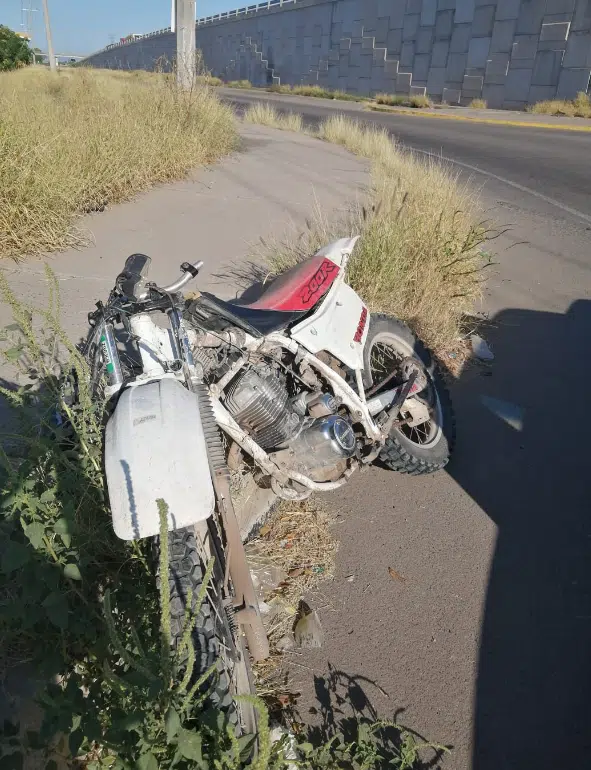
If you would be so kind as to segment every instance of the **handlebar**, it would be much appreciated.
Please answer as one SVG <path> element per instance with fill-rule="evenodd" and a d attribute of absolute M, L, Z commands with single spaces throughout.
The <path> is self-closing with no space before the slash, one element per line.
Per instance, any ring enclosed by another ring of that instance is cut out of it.
<path fill-rule="evenodd" d="M 161 288 L 168 293 L 176 293 L 198 275 L 199 270 L 203 267 L 204 261 L 200 260 L 194 263 L 182 262 L 181 268 L 183 275 L 179 277 L 176 281 L 169 285 Z"/>
<path fill-rule="evenodd" d="M 194 263 L 185 262 L 181 264 L 181 269 L 183 273 L 176 281 L 164 287 L 160 287 L 162 291 L 168 294 L 173 294 L 179 291 L 198 275 L 199 271 L 204 264 L 202 260 L 199 260 Z M 140 296 L 140 300 L 148 298 L 149 290 L 145 290 Z"/>

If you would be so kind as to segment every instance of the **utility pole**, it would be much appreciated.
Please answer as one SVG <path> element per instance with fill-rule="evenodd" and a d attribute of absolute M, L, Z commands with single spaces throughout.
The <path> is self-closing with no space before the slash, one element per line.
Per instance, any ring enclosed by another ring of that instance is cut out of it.
<path fill-rule="evenodd" d="M 48 7 L 48 0 L 42 0 L 45 24 L 47 43 L 47 48 L 50 70 L 55 72 L 57 69 L 53 48 Z"/>
<path fill-rule="evenodd" d="M 176 25 L 177 47 L 177 82 L 180 88 L 188 90 L 192 88 L 194 84 L 196 60 L 195 16 L 196 4 L 195 0 L 176 0 Z"/>

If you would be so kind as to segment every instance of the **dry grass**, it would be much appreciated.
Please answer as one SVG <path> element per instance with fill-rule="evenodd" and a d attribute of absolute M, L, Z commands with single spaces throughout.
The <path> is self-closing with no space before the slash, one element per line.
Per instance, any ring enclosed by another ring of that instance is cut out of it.
<path fill-rule="evenodd" d="M 130 73 L 79 69 L 53 74 L 43 68 L 29 69 L 0 75 L 0 257 L 21 258 L 25 256 L 82 244 L 85 240 L 73 227 L 76 217 L 86 212 L 101 210 L 108 204 L 125 200 L 157 183 L 181 178 L 198 165 L 212 162 L 232 149 L 237 141 L 232 110 L 220 102 L 209 88 L 198 87 L 190 94 L 178 93 L 171 78 L 143 72 Z"/>
<path fill-rule="evenodd" d="M 288 577 L 277 589 L 264 597 L 270 609 L 267 631 L 271 648 L 271 658 L 256 666 L 257 688 L 259 695 L 277 694 L 277 670 L 281 663 L 282 653 L 277 650 L 277 644 L 284 638 L 291 635 L 299 603 L 302 598 L 318 587 L 321 582 L 333 576 L 337 543 L 330 531 L 331 517 L 313 498 L 301 503 L 281 503 L 261 529 L 258 537 L 247 545 L 249 560 L 262 559 L 282 570 Z"/>
<path fill-rule="evenodd" d="M 402 150 L 385 131 L 369 127 L 341 116 L 329 118 L 320 127 L 316 135 L 371 161 L 372 190 L 369 211 L 358 205 L 342 221 L 329 221 L 320 213 L 305 233 L 265 245 L 263 254 L 276 274 L 307 257 L 325 243 L 348 234 L 362 234 L 349 268 L 349 282 L 374 311 L 389 313 L 407 322 L 424 342 L 442 356 L 445 351 L 456 350 L 463 330 L 463 321 L 481 295 L 484 266 L 490 262 L 481 247 L 490 234 L 478 218 L 478 203 L 471 188 L 459 182 L 457 174 L 449 165 Z"/>
<path fill-rule="evenodd" d="M 479 98 L 475 98 L 468 104 L 468 108 L 475 109 L 487 109 L 488 105 L 486 100 Z"/>
<path fill-rule="evenodd" d="M 428 97 L 419 95 L 408 96 L 402 95 L 395 95 L 383 93 L 376 95 L 375 99 L 376 103 L 391 106 L 402 106 L 414 108 L 428 108 L 432 106 L 431 102 Z"/>
<path fill-rule="evenodd" d="M 294 86 L 286 85 L 272 85 L 267 90 L 271 92 L 292 95 L 348 101 L 364 101 L 366 97 L 347 93 L 343 91 L 327 89 L 317 85 L 298 85 Z"/>
<path fill-rule="evenodd" d="M 250 81 L 245 79 L 240 80 L 234 80 L 227 83 L 227 87 L 235 88 L 248 89 L 252 89 L 253 87 Z"/>
<path fill-rule="evenodd" d="M 591 118 L 591 95 L 580 92 L 574 100 L 553 100 L 543 101 L 527 107 L 527 112 L 539 114 L 544 114 L 561 116 Z"/>
<path fill-rule="evenodd" d="M 224 81 L 220 78 L 209 74 L 202 75 L 198 75 L 196 79 L 198 84 L 211 87 L 219 87 L 224 85 Z"/>
<path fill-rule="evenodd" d="M 285 113 L 279 112 L 267 103 L 262 102 L 258 102 L 249 106 L 244 115 L 244 120 L 247 122 L 267 126 L 284 130 L 299 132 L 303 132 L 303 120 L 301 114 L 288 112 Z"/>

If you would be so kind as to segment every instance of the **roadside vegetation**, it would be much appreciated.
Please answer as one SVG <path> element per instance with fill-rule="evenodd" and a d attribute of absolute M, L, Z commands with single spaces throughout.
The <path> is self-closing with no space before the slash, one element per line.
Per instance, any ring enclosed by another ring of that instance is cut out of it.
<path fill-rule="evenodd" d="M 272 85 L 267 90 L 271 92 L 292 95 L 348 101 L 363 101 L 369 98 L 345 92 L 341 90 L 335 90 L 327 89 L 317 85 L 297 85 L 293 86 L 287 85 Z"/>
<path fill-rule="evenodd" d="M 200 85 L 212 87 L 219 87 L 224 85 L 224 81 L 220 78 L 209 74 L 204 74 L 202 75 L 198 75 L 196 78 L 197 83 Z"/>
<path fill-rule="evenodd" d="M 254 86 L 248 81 L 230 81 L 224 84 L 228 87 L 248 89 L 264 90 L 273 93 L 288 95 L 310 97 L 344 101 L 363 102 L 394 106 L 402 106 L 416 108 L 427 108 L 433 106 L 428 97 L 419 95 L 415 96 L 384 94 L 379 94 L 374 97 L 350 93 L 340 90 L 329 89 L 318 85 L 285 85 L 277 84 L 261 89 Z"/>
<path fill-rule="evenodd" d="M 228 87 L 235 88 L 249 89 L 253 88 L 253 87 L 250 81 L 245 79 L 240 80 L 235 80 L 227 82 L 226 84 Z"/>
<path fill-rule="evenodd" d="M 407 322 L 420 338 L 440 356 L 455 350 L 463 353 L 464 318 L 473 312 L 474 305 L 481 295 L 485 270 L 491 260 L 482 247 L 493 234 L 479 217 L 478 204 L 472 189 L 459 181 L 456 172 L 436 159 L 427 159 L 401 149 L 387 132 L 336 115 L 307 133 L 340 146 L 371 161 L 372 187 L 368 206 L 359 203 L 345 218 L 329 221 L 320 213 L 303 234 L 294 234 L 277 243 L 266 243 L 263 254 L 276 274 L 307 257 L 321 246 L 347 233 L 362 235 L 349 268 L 349 282 L 374 311 L 392 314 Z M 284 116 L 267 105 L 264 111 L 264 125 L 286 128 Z M 246 112 L 245 120 L 260 122 L 257 104 Z"/>
<path fill-rule="evenodd" d="M 488 105 L 486 100 L 478 98 L 474 98 L 468 105 L 468 108 L 475 109 L 487 109 Z"/>
<path fill-rule="evenodd" d="M 573 117 L 591 118 L 591 95 L 580 92 L 574 100 L 550 100 L 539 102 L 526 108 L 526 111 L 531 113 Z"/>
<path fill-rule="evenodd" d="M 331 704 L 321 733 L 285 714 L 293 736 L 270 733 L 270 708 L 259 698 L 251 700 L 259 715 L 256 757 L 253 753 L 254 736 L 236 736 L 226 714 L 213 707 L 207 697 L 217 681 L 214 666 L 196 681 L 192 674 L 195 656 L 189 631 L 203 597 L 206 584 L 185 617 L 185 630 L 177 654 L 170 649 L 169 580 L 156 581 L 156 570 L 149 543 L 119 541 L 113 533 L 102 468 L 102 404 L 91 401 L 87 365 L 61 328 L 58 286 L 55 276 L 46 268 L 50 299 L 48 308 L 41 312 L 18 301 L 0 271 L 0 297 L 12 310 L 14 323 L 0 335 L 0 361 L 17 369 L 29 384 L 14 389 L 0 386 L 3 410 L 9 408 L 0 444 L 0 661 L 3 677 L 14 667 L 29 666 L 41 683 L 35 699 L 39 707 L 38 721 L 20 725 L 7 720 L 0 730 L 0 765 L 5 769 L 26 767 L 155 770 L 216 768 L 220 770 L 288 770 L 293 750 L 297 751 L 297 766 L 311 770 L 369 770 L 386 764 L 400 770 L 422 767 L 421 756 L 436 762 L 446 747 L 429 744 L 398 723 L 356 713 L 353 720 L 342 707 L 349 697 L 346 687 L 360 695 L 358 683 L 333 680 L 330 692 Z M 330 573 L 334 548 L 320 513 L 295 506 L 272 519 L 255 544 L 259 555 L 283 567 L 294 582 L 290 587 L 283 584 L 274 598 L 291 603 L 315 578 L 314 567 Z M 160 574 L 168 573 L 166 501 L 158 501 L 161 514 Z M 61 375 L 73 372 L 79 397 L 75 405 Z M 278 544 L 290 541 L 289 553 Z M 307 515 L 307 525 L 293 521 Z M 55 420 L 56 408 L 63 420 Z"/>
<path fill-rule="evenodd" d="M 377 104 L 391 106 L 401 106 L 415 108 L 428 108 L 432 106 L 432 104 L 429 98 L 423 95 L 416 95 L 410 96 L 381 93 L 376 95 L 375 100 Z"/>
<path fill-rule="evenodd" d="M 170 78 L 139 71 L 130 72 L 71 69 L 55 74 L 44 68 L 28 68 L 0 74 L 0 257 L 20 258 L 84 243 L 84 234 L 75 229 L 76 218 L 85 213 L 103 210 L 107 205 L 125 200 L 157 183 L 182 178 L 197 166 L 215 161 L 237 145 L 233 111 L 219 101 L 211 89 L 197 86 L 191 93 L 179 93 Z"/>
<path fill-rule="evenodd" d="M 245 122 L 252 123 L 301 133 L 304 129 L 303 119 L 301 113 L 283 112 L 278 112 L 272 106 L 265 102 L 257 102 L 249 107 L 244 116 Z"/>

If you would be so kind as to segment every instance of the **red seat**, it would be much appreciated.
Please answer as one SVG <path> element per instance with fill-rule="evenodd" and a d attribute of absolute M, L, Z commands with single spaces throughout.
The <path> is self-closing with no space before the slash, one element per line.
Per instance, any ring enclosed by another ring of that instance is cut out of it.
<path fill-rule="evenodd" d="M 264 290 L 261 296 L 255 301 L 251 303 L 238 303 L 243 306 L 255 310 L 269 310 L 293 312 L 310 310 L 327 293 L 339 272 L 340 267 L 324 256 L 316 255 L 299 263 L 274 279 Z"/>

